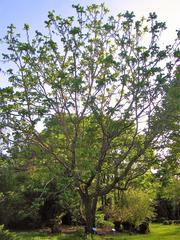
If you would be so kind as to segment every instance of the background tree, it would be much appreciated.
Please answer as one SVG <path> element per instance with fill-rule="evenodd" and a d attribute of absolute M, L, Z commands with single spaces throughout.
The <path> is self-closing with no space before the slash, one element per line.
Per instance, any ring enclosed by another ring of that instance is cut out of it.
<path fill-rule="evenodd" d="M 19 135 L 26 144 L 37 143 L 49 157 L 70 181 L 79 194 L 84 207 L 86 222 L 86 231 L 91 232 L 95 222 L 95 214 L 98 198 L 108 193 L 120 183 L 128 181 L 144 173 L 153 164 L 156 157 L 152 150 L 161 134 L 156 116 L 157 107 L 161 105 L 166 88 L 172 81 L 175 62 L 173 54 L 174 50 L 177 46 L 177 42 L 162 49 L 158 43 L 161 32 L 166 28 L 164 23 L 157 21 L 156 13 L 151 13 L 147 19 L 143 18 L 139 20 L 135 19 L 134 13 L 127 12 L 116 17 L 106 15 L 109 11 L 102 5 L 92 5 L 85 9 L 79 5 L 73 6 L 76 11 L 76 18 L 70 17 L 65 19 L 49 11 L 48 19 L 45 23 L 48 33 L 44 35 L 36 30 L 34 37 L 30 37 L 28 24 L 24 25 L 26 40 L 22 41 L 20 35 L 15 33 L 15 27 L 11 25 L 4 40 L 8 47 L 8 52 L 2 55 L 4 60 L 15 64 L 13 68 L 8 70 L 11 87 L 1 89 L 0 95 L 2 100 L 1 109 L 2 128 L 6 128 L 9 135 L 9 140 L 15 140 Z M 56 116 L 60 129 L 58 139 L 59 149 L 55 145 L 57 136 L 54 135 L 53 144 L 44 138 L 40 131 L 45 120 L 52 116 Z M 104 182 L 104 176 L 108 177 L 108 181 Z"/>
<path fill-rule="evenodd" d="M 70 224 L 77 222 L 80 215 L 79 206 L 79 198 L 76 192 L 71 188 L 67 177 L 63 176 L 63 173 L 60 168 L 56 169 L 52 161 L 50 165 L 48 163 L 46 154 L 42 155 L 42 149 L 38 146 L 34 144 L 28 145 L 24 145 L 22 144 L 18 146 L 15 144 L 10 150 L 5 158 L 1 160 L 0 165 L 0 224 L 4 224 L 11 229 L 29 229 L 36 228 L 43 226 L 51 227 L 52 231 L 54 231 L 54 224 L 57 228 L 56 219 L 60 219 L 63 223 Z M 58 224 L 58 230 L 61 224 Z"/>

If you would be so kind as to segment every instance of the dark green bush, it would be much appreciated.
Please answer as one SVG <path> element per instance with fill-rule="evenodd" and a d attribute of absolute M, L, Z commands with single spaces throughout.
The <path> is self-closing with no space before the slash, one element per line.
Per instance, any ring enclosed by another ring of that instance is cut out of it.
<path fill-rule="evenodd" d="M 113 222 L 114 224 L 114 229 L 118 232 L 122 232 L 123 228 L 122 223 L 119 221 L 115 221 Z"/>
<path fill-rule="evenodd" d="M 174 224 L 174 220 L 169 220 L 169 224 Z"/>
<path fill-rule="evenodd" d="M 174 223 L 172 220 L 166 220 L 162 223 L 165 225 L 170 225 Z"/>
<path fill-rule="evenodd" d="M 156 220 L 158 221 L 156 222 L 160 223 L 164 223 L 165 220 L 166 222 L 167 218 L 163 217 L 160 218 Z"/>
<path fill-rule="evenodd" d="M 150 232 L 149 226 L 149 222 L 144 222 L 138 226 L 137 232 L 141 234 L 146 234 Z"/>
<path fill-rule="evenodd" d="M 180 220 L 174 220 L 174 224 L 180 224 Z"/>
<path fill-rule="evenodd" d="M 4 225 L 0 225 L 0 240 L 16 240 L 17 239 L 15 235 L 4 228 Z"/>

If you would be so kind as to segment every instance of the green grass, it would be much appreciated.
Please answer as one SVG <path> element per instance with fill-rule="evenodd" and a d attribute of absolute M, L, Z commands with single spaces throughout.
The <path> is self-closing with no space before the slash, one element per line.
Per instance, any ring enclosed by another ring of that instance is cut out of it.
<path fill-rule="evenodd" d="M 137 235 L 121 234 L 115 235 L 117 234 L 112 235 L 102 236 L 93 236 L 92 240 L 179 240 L 180 238 L 180 225 L 170 225 L 152 224 L 151 227 L 151 233 L 146 235 Z M 19 238 L 19 240 L 75 240 L 86 239 L 82 236 L 83 235 L 78 233 L 76 234 L 69 234 L 67 235 L 63 234 L 55 235 L 51 236 L 46 234 L 33 232 L 23 232 L 16 234 Z M 88 237 L 87 240 L 88 240 L 92 238 Z"/>

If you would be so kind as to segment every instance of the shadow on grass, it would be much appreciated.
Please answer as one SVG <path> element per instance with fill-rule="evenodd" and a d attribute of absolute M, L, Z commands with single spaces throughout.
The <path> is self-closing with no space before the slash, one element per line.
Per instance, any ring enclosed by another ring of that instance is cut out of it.
<path fill-rule="evenodd" d="M 22 232 L 18 233 L 17 231 L 18 239 L 19 240 L 40 240 L 38 239 L 47 240 L 76 240 L 85 239 L 83 240 L 87 239 L 82 233 L 70 234 L 50 234 L 35 232 Z"/>

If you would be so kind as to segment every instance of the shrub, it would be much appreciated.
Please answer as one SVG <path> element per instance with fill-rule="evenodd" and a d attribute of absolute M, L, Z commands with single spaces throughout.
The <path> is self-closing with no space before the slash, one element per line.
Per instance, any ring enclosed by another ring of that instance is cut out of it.
<path fill-rule="evenodd" d="M 162 223 L 165 225 L 170 225 L 177 222 L 175 221 L 177 220 L 166 220 Z"/>
<path fill-rule="evenodd" d="M 174 222 L 171 220 L 166 220 L 162 223 L 165 225 L 170 225 Z"/>
<path fill-rule="evenodd" d="M 140 224 L 137 230 L 138 233 L 142 234 L 146 234 L 150 232 L 149 225 L 149 223 L 147 222 L 143 222 L 145 223 Z"/>
<path fill-rule="evenodd" d="M 135 225 L 132 223 L 128 221 L 124 222 L 122 222 L 123 230 L 130 232 L 135 232 L 136 230 Z"/>
<path fill-rule="evenodd" d="M 10 232 L 4 228 L 4 225 L 0 225 L 0 239 L 3 240 L 16 240 L 17 239 L 15 235 L 16 234 L 14 234 Z"/>
<path fill-rule="evenodd" d="M 60 233 L 61 232 L 62 218 L 65 214 L 66 213 L 61 213 L 63 214 L 58 215 L 53 219 L 50 220 L 50 224 L 51 232 L 54 233 Z"/>
<path fill-rule="evenodd" d="M 167 218 L 163 217 L 160 218 L 156 220 L 158 221 L 156 222 L 160 223 L 164 223 L 165 220 L 166 222 Z"/>
<path fill-rule="evenodd" d="M 109 215 L 112 221 L 120 221 L 122 224 L 127 223 L 132 226 L 130 229 L 137 229 L 142 223 L 147 222 L 154 217 L 154 204 L 153 200 L 149 194 L 141 191 L 133 190 L 132 189 L 125 192 L 121 194 L 119 201 L 118 199 L 118 203 L 113 204 L 106 209 L 107 214 Z M 127 229 L 126 225 L 125 227 L 124 225 L 124 229 Z"/>
<path fill-rule="evenodd" d="M 104 214 L 102 212 L 98 211 L 97 210 L 96 217 L 96 221 L 97 227 L 102 227 L 106 226 L 113 227 L 113 223 L 107 220 L 105 220 Z"/>
<path fill-rule="evenodd" d="M 174 224 L 180 224 L 180 220 L 174 220 Z"/>
<path fill-rule="evenodd" d="M 117 232 L 121 232 L 123 229 L 122 230 L 123 226 L 120 221 L 114 221 L 113 224 L 114 222 L 114 227 Z"/>

